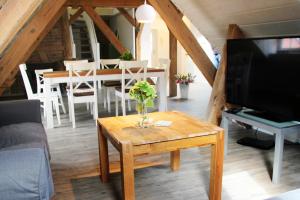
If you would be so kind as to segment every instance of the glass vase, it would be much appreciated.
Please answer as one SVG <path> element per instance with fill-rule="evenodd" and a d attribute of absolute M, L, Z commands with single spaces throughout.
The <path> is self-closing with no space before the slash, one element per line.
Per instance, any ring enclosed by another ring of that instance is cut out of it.
<path fill-rule="evenodd" d="M 144 102 L 138 102 L 137 105 L 137 109 L 138 113 L 140 116 L 140 118 L 138 122 L 138 126 L 142 128 L 146 128 L 150 126 L 151 125 L 150 122 L 149 117 L 147 112 L 147 108 Z"/>

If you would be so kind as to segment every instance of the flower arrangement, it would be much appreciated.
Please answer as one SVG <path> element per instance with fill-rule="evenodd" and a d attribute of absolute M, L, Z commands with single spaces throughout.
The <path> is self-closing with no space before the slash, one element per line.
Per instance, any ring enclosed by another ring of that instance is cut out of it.
<path fill-rule="evenodd" d="M 123 53 L 120 57 L 121 60 L 130 61 L 133 59 L 133 56 L 130 51 L 127 51 Z"/>
<path fill-rule="evenodd" d="M 192 73 L 187 73 L 189 74 L 179 74 L 175 75 L 176 83 L 180 84 L 184 84 L 188 85 L 189 83 L 193 83 L 196 76 L 191 74 Z"/>
<path fill-rule="evenodd" d="M 130 89 L 129 94 L 131 98 L 137 101 L 136 108 L 138 112 L 142 117 L 141 121 L 139 122 L 139 126 L 143 128 L 148 127 L 149 123 L 149 119 L 147 115 L 147 108 L 149 107 L 153 107 L 154 105 L 154 100 L 157 96 L 155 88 L 146 81 L 139 81 Z"/>

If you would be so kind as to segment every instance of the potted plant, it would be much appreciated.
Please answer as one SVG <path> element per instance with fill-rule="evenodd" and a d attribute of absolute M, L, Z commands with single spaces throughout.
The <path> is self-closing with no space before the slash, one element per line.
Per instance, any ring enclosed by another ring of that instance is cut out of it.
<path fill-rule="evenodd" d="M 129 94 L 131 98 L 132 99 L 136 100 L 137 104 L 136 105 L 136 109 L 141 116 L 141 120 L 138 123 L 139 126 L 143 128 L 145 128 L 152 124 L 147 114 L 147 108 L 149 107 L 153 107 L 154 105 L 154 100 L 157 96 L 155 88 L 146 81 L 139 81 L 130 89 Z"/>
<path fill-rule="evenodd" d="M 186 74 L 179 74 L 175 75 L 176 83 L 179 84 L 180 88 L 180 92 L 182 100 L 183 99 L 188 99 L 188 96 L 189 84 L 194 82 L 195 76 L 194 76 L 190 73 Z"/>
<path fill-rule="evenodd" d="M 129 61 L 133 60 L 133 56 L 130 51 L 127 51 L 123 53 L 120 57 L 120 59 L 125 61 Z"/>

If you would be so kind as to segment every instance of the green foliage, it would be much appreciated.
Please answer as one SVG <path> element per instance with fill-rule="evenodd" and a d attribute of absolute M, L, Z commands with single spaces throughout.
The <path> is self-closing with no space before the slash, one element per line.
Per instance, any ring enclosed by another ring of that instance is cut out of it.
<path fill-rule="evenodd" d="M 130 51 L 127 51 L 123 53 L 120 57 L 121 60 L 130 61 L 133 59 L 133 56 Z"/>
<path fill-rule="evenodd" d="M 154 106 L 154 102 L 153 101 L 157 96 L 155 88 L 146 81 L 140 81 L 136 83 L 135 84 L 130 90 L 129 93 L 130 97 L 138 102 L 137 107 L 137 109 L 139 112 L 144 109 L 143 106 L 148 107 L 152 107 Z"/>

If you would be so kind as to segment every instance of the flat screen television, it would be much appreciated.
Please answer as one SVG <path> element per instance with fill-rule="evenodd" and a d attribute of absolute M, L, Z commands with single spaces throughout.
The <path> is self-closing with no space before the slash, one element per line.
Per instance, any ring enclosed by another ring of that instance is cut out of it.
<path fill-rule="evenodd" d="M 227 41 L 227 61 L 226 84 L 226 98 L 228 103 L 237 105 L 255 110 L 257 115 L 279 122 L 295 120 L 300 121 L 300 36 L 296 37 L 257 38 L 243 39 L 232 39 Z"/>

